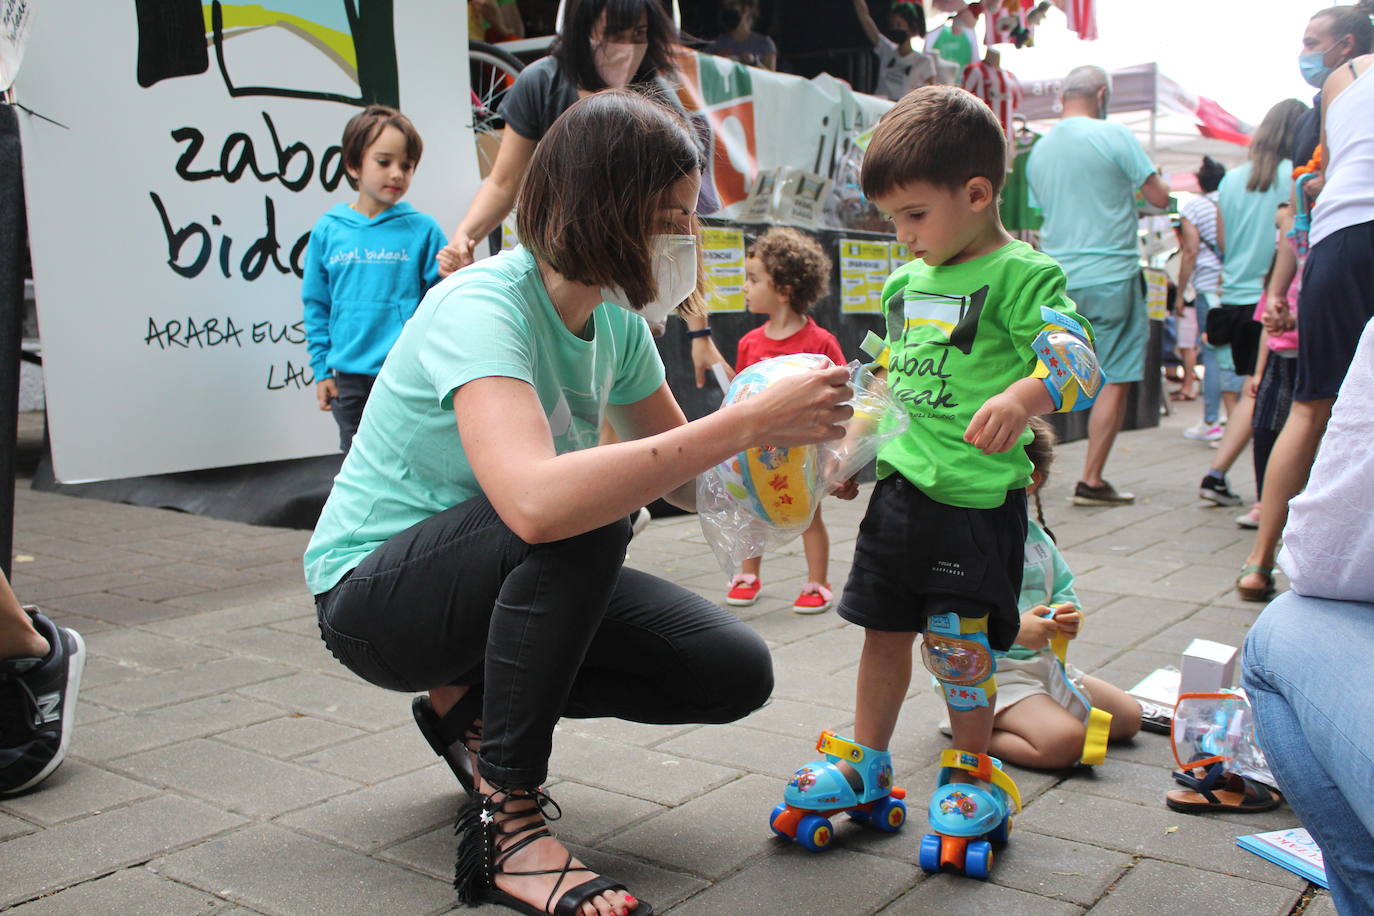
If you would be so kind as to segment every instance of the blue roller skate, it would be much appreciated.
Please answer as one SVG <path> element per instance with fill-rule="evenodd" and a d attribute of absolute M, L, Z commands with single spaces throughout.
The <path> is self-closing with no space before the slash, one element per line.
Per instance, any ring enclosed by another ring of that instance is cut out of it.
<path fill-rule="evenodd" d="M 993 844 L 1007 844 L 1011 827 L 1011 815 L 1021 809 L 1019 791 L 998 760 L 990 756 L 950 749 L 942 753 L 937 785 L 929 805 L 929 823 L 934 832 L 925 834 L 920 841 L 918 861 L 924 872 L 933 873 L 947 870 L 986 880 L 993 866 Z M 982 784 L 950 782 L 950 769 L 962 769 L 974 775 Z"/>
<path fill-rule="evenodd" d="M 892 785 L 893 773 L 890 753 L 869 748 L 824 730 L 817 743 L 817 750 L 826 755 L 825 759 L 807 764 L 796 772 L 785 789 L 784 802 L 773 809 L 769 820 L 770 826 L 777 835 L 795 840 L 807 850 L 820 851 L 828 847 L 833 835 L 829 816 L 845 812 L 855 820 L 888 832 L 899 831 L 906 818 L 905 790 Z M 837 766 L 841 760 L 853 767 L 852 776 Z"/>

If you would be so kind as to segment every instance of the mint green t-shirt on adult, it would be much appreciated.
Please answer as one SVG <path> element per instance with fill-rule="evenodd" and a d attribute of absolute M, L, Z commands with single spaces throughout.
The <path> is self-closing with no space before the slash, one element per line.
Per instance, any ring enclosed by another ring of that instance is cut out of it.
<path fill-rule="evenodd" d="M 962 439 L 975 412 L 990 398 L 1035 371 L 1038 361 L 1033 340 L 1054 319 L 1041 310 L 1049 309 L 1076 323 L 1091 337 L 1091 329 L 1065 294 L 1064 274 L 1056 262 L 1023 242 L 1014 240 L 996 251 L 961 264 L 932 267 L 917 259 L 894 271 L 884 285 L 883 306 L 887 330 L 889 387 L 912 419 L 908 431 L 878 452 L 878 477 L 899 473 L 931 498 L 946 505 L 987 509 L 1002 505 L 1008 491 L 1028 485 L 1032 466 L 1022 447 L 1032 436 L 1027 429 L 1009 451 L 987 456 Z"/>
<path fill-rule="evenodd" d="M 1064 118 L 1032 148 L 1028 164 L 1031 205 L 1042 209 L 1041 249 L 1062 264 L 1070 290 L 1128 279 L 1139 272 L 1138 216 L 1133 195 L 1156 170 L 1128 127 L 1113 122 L 1081 116 Z"/>
<path fill-rule="evenodd" d="M 1291 161 L 1285 159 L 1278 164 L 1273 181 L 1266 191 L 1247 191 L 1246 185 L 1253 170 L 1253 161 L 1227 171 L 1218 189 L 1218 204 L 1225 231 L 1223 258 L 1222 305 L 1252 305 L 1258 303 L 1263 290 L 1263 281 L 1276 251 L 1275 215 L 1278 205 L 1289 200 L 1293 189 Z"/>
<path fill-rule="evenodd" d="M 454 390 L 475 379 L 497 376 L 522 380 L 533 386 L 549 422 L 558 454 L 595 446 L 605 405 L 634 403 L 654 393 L 665 379 L 664 367 L 644 319 L 622 308 L 604 303 L 594 311 L 588 340 L 568 332 L 549 299 L 533 256 L 522 247 L 476 263 L 432 287 L 405 327 L 378 375 L 359 429 L 327 501 L 304 557 L 306 582 L 314 595 L 326 591 L 384 541 L 414 524 L 480 494 L 480 487 L 466 458 L 452 408 Z"/>

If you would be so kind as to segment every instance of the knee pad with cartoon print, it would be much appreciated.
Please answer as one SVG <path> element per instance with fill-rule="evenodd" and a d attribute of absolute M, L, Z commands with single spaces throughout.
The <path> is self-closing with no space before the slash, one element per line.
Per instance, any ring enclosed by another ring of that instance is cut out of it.
<path fill-rule="evenodd" d="M 996 692 L 996 662 L 987 637 L 988 617 L 962 617 L 952 612 L 929 616 L 924 630 L 921 652 L 923 663 L 939 683 L 949 707 L 954 710 L 965 711 L 989 705 Z"/>

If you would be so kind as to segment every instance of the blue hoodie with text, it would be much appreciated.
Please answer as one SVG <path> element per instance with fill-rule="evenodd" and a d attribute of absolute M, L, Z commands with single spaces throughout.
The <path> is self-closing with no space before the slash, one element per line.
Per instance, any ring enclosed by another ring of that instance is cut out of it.
<path fill-rule="evenodd" d="M 446 243 L 446 237 L 435 220 L 402 200 L 370 219 L 346 204 L 337 204 L 321 217 L 312 230 L 305 260 L 302 294 L 306 336 L 311 368 L 317 382 L 337 372 L 376 375 L 407 320 L 412 316 L 425 292 L 439 280 L 436 254 Z"/>

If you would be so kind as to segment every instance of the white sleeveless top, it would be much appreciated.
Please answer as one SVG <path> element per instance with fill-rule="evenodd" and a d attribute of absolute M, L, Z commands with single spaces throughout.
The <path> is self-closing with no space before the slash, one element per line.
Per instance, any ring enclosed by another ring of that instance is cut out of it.
<path fill-rule="evenodd" d="M 1369 446 L 1374 437 L 1374 354 L 1374 321 L 1367 323 L 1334 406 L 1305 490 L 1290 501 L 1288 521 L 1283 533 L 1284 548 L 1277 559 L 1295 591 L 1304 596 L 1372 603 L 1374 599 L 1374 533 L 1374 453 Z"/>
<path fill-rule="evenodd" d="M 1370 65 L 1331 102 L 1326 114 L 1327 165 L 1325 185 L 1313 209 L 1309 243 L 1314 246 L 1324 238 L 1343 228 L 1374 220 L 1374 74 L 1374 65 Z"/>

